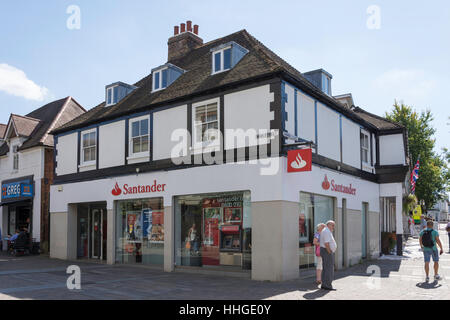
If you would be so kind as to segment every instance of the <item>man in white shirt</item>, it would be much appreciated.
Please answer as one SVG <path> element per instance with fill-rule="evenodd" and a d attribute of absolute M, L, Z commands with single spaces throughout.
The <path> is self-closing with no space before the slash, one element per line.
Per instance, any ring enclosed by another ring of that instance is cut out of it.
<path fill-rule="evenodd" d="M 331 220 L 326 223 L 327 227 L 322 230 L 320 237 L 320 254 L 322 258 L 323 265 L 322 276 L 322 284 L 321 288 L 327 290 L 336 290 L 332 288 L 332 283 L 334 276 L 334 256 L 337 246 L 334 238 L 332 233 L 334 230 L 335 222 Z"/>

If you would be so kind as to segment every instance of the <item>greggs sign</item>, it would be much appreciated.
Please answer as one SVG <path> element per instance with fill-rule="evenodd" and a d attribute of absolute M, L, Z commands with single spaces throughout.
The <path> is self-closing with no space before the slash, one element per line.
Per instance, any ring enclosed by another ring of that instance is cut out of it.
<path fill-rule="evenodd" d="M 335 183 L 334 179 L 331 180 L 331 184 L 328 180 L 327 175 L 325 175 L 325 177 L 322 183 L 322 188 L 325 190 L 329 190 L 331 186 L 331 191 L 339 192 L 354 195 L 356 195 L 356 188 L 353 188 L 351 184 L 347 186 L 340 184 Z"/>
<path fill-rule="evenodd" d="M 165 190 L 166 184 L 158 184 L 156 179 L 152 185 L 145 185 L 129 186 L 128 184 L 124 184 L 121 189 L 116 181 L 115 186 L 111 192 L 113 196 L 118 196 L 122 194 L 124 195 L 131 194 L 151 193 L 160 192 L 164 192 Z"/>
<path fill-rule="evenodd" d="M 292 172 L 311 171 L 312 157 L 312 149 L 295 149 L 297 150 L 292 150 L 288 151 L 288 161 L 287 172 Z"/>

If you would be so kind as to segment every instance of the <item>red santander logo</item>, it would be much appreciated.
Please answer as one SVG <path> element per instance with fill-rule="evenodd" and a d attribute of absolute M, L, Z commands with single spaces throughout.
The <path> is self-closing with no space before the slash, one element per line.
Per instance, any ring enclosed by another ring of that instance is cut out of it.
<path fill-rule="evenodd" d="M 122 191 L 119 186 L 117 182 L 116 181 L 115 187 L 112 191 L 111 193 L 113 194 L 111 195 L 118 196 L 122 193 Z"/>
<path fill-rule="evenodd" d="M 322 187 L 324 190 L 328 190 L 330 188 L 330 184 L 327 178 L 327 175 L 325 175 L 324 181 L 322 183 Z"/>
<path fill-rule="evenodd" d="M 288 151 L 288 168 L 287 172 L 294 172 L 311 171 L 312 157 L 312 149 L 295 149 L 297 150 L 292 150 Z"/>

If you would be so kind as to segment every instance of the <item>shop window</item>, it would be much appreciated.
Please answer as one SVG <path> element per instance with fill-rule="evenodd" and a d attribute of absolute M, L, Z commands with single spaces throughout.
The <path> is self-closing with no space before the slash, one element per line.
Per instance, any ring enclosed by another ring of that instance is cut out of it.
<path fill-rule="evenodd" d="M 244 192 L 182 196 L 175 198 L 175 234 L 176 266 L 228 266 L 240 269 L 251 269 L 251 212 L 250 191 Z"/>
<path fill-rule="evenodd" d="M 131 264 L 163 265 L 164 259 L 164 210 L 162 198 L 153 198 L 151 199 L 127 200 L 117 202 L 116 209 L 116 262 L 120 263 Z"/>
<path fill-rule="evenodd" d="M 84 165 L 91 165 L 95 164 L 96 158 L 96 152 L 97 148 L 96 143 L 96 129 L 93 130 L 88 132 L 86 132 L 82 133 L 81 158 L 83 166 Z"/>
<path fill-rule="evenodd" d="M 195 107 L 194 116 L 194 137 L 195 145 L 199 147 L 214 146 L 219 144 L 219 132 L 218 128 L 219 124 L 218 109 L 218 102 L 209 104 L 201 105 Z"/>
<path fill-rule="evenodd" d="M 145 116 L 137 119 L 130 120 L 131 135 L 130 136 L 130 156 L 136 156 L 143 155 L 148 156 L 149 150 L 149 134 L 150 130 L 149 123 L 149 117 Z"/>
<path fill-rule="evenodd" d="M 369 162 L 369 140 L 368 135 L 367 135 L 363 133 L 360 134 L 361 144 L 361 156 L 362 162 L 368 164 Z"/>
<path fill-rule="evenodd" d="M 313 243 L 314 235 L 316 231 L 316 226 L 320 223 L 325 223 L 330 220 L 333 220 L 334 216 L 334 211 L 333 198 L 329 197 L 300 192 L 299 215 L 299 264 L 300 268 L 313 268 L 316 264 L 315 248 Z"/>

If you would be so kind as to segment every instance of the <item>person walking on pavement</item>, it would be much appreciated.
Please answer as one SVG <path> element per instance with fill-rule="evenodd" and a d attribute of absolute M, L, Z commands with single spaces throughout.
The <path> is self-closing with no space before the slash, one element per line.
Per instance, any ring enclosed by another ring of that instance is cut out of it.
<path fill-rule="evenodd" d="M 442 279 L 438 273 L 439 269 L 439 255 L 443 253 L 443 247 L 441 242 L 439 238 L 439 233 L 433 229 L 433 221 L 427 221 L 427 228 L 421 231 L 419 237 L 419 242 L 423 252 L 425 265 L 426 281 L 427 283 L 429 280 L 429 266 L 431 257 L 433 258 L 434 266 L 434 274 L 435 272 L 434 280 L 436 281 Z M 439 254 L 436 245 L 437 243 L 441 249 Z"/>
<path fill-rule="evenodd" d="M 425 229 L 427 224 L 427 221 L 426 221 L 424 216 L 422 215 L 421 214 L 420 221 L 421 230 Z"/>
<path fill-rule="evenodd" d="M 332 288 L 332 283 L 334 276 L 334 256 L 336 249 L 337 245 L 332 233 L 334 230 L 335 222 L 331 220 L 326 223 L 326 227 L 322 231 L 320 235 L 320 255 L 322 258 L 323 267 L 322 274 L 322 284 L 321 288 L 325 290 L 336 290 Z"/>
<path fill-rule="evenodd" d="M 447 253 L 450 253 L 450 222 L 448 222 L 446 228 L 447 234 L 448 232 L 449 244 L 449 252 Z"/>
<path fill-rule="evenodd" d="M 408 219 L 409 226 L 411 237 L 414 237 L 415 235 L 415 224 L 414 220 L 412 216 L 412 214 L 411 214 Z"/>
<path fill-rule="evenodd" d="M 317 258 L 316 271 L 316 281 L 317 285 L 322 284 L 321 277 L 322 273 L 323 265 L 322 259 L 320 255 L 320 235 L 321 231 L 327 226 L 323 223 L 319 223 L 316 228 L 317 228 L 317 232 L 314 234 L 314 238 L 313 243 L 315 246 L 315 254 Z"/>

